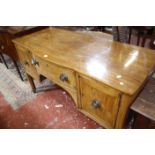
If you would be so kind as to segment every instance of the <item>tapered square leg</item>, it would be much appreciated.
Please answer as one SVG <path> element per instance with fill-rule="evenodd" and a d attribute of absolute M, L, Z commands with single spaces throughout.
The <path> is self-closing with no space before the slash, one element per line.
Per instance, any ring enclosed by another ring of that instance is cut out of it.
<path fill-rule="evenodd" d="M 27 77 L 33 92 L 36 93 L 36 88 L 33 78 L 29 75 L 27 73 Z"/>

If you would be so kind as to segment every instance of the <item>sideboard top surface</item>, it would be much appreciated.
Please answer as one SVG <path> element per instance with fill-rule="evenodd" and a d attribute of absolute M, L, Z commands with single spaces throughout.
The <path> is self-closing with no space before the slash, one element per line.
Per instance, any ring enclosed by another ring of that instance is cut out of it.
<path fill-rule="evenodd" d="M 126 44 L 119 43 L 114 41 L 106 34 L 99 32 L 76 32 L 55 28 L 48 28 L 23 37 L 17 38 L 13 42 L 26 48 L 32 51 L 36 55 L 54 63 L 70 68 L 78 72 L 93 78 L 106 84 L 118 90 L 130 95 L 134 94 L 139 88 L 143 83 L 148 76 L 153 70 L 155 65 L 155 51 L 148 49 Z"/>

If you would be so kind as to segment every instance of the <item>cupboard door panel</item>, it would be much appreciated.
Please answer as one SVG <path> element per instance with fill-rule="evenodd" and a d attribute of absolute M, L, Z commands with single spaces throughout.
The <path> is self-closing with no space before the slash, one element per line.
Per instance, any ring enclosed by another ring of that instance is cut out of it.
<path fill-rule="evenodd" d="M 80 82 L 81 98 L 81 106 L 82 110 L 92 115 L 92 119 L 93 118 L 100 123 L 103 122 L 102 124 L 106 127 L 109 128 L 113 128 L 116 120 L 119 107 L 120 97 L 119 92 L 118 92 L 114 90 L 110 91 L 113 88 L 110 88 L 106 89 L 107 86 L 99 86 L 98 83 L 95 82 L 88 79 L 82 78 L 80 78 Z"/>

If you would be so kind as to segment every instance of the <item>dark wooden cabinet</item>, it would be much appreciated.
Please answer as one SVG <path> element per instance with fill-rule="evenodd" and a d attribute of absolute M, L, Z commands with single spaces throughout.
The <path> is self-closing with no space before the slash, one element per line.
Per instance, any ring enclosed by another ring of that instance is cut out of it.
<path fill-rule="evenodd" d="M 0 27 L 0 56 L 2 60 L 8 69 L 8 66 L 3 55 L 4 54 L 8 55 L 12 60 L 17 70 L 17 72 L 18 72 L 21 79 L 22 81 L 23 79 L 23 78 L 20 72 L 20 70 L 18 66 L 17 61 L 21 60 L 20 59 L 18 55 L 15 47 L 12 41 L 12 39 L 14 39 L 18 37 L 32 33 L 42 29 L 46 28 L 48 27 L 40 27 L 24 26 L 12 26 L 14 27 L 8 26 L 4 26 L 6 27 Z"/>
<path fill-rule="evenodd" d="M 151 77 L 148 81 L 147 85 L 144 88 L 137 98 L 134 102 L 132 106 L 131 107 L 131 112 L 133 120 L 133 124 L 132 128 L 139 129 L 155 129 L 155 78 L 153 77 Z"/>
<path fill-rule="evenodd" d="M 133 129 L 155 129 L 155 121 L 152 120 L 138 113 L 136 113 L 135 112 L 134 117 Z"/>

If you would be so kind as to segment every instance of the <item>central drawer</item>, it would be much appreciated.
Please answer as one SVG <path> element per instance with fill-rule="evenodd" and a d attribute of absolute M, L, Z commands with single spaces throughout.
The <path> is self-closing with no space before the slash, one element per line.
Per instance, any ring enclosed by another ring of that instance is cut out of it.
<path fill-rule="evenodd" d="M 35 60 L 37 65 L 36 66 L 38 73 L 46 77 L 56 83 L 60 85 L 60 86 L 62 85 L 69 88 L 76 90 L 76 83 L 75 72 L 67 68 L 63 67 L 60 66 L 45 60 L 39 57 L 35 56 Z"/>

